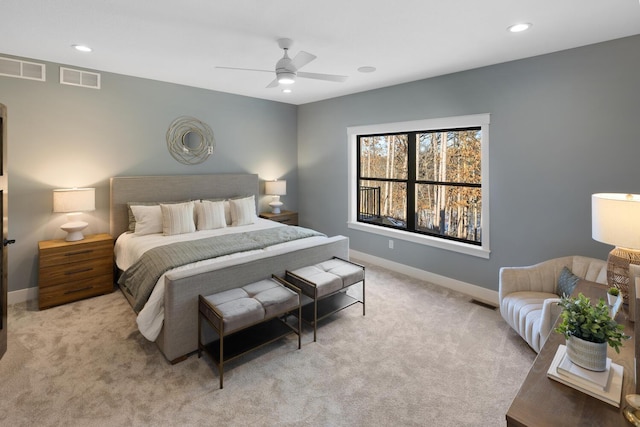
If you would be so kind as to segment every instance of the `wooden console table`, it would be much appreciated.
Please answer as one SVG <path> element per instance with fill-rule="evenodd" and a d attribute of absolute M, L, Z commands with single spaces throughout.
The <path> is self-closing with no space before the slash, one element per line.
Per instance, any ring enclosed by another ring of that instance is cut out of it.
<path fill-rule="evenodd" d="M 608 356 L 616 363 L 624 367 L 623 383 L 620 408 L 615 407 L 547 377 L 547 372 L 559 345 L 565 343 L 564 336 L 553 331 L 541 350 L 506 415 L 507 426 L 632 426 L 624 417 L 623 410 L 626 405 L 625 395 L 636 393 L 634 357 L 634 323 L 628 321 L 627 312 L 621 309 L 615 320 L 625 325 L 625 334 L 633 337 L 624 342 L 619 354 L 609 347 Z M 606 301 L 606 286 L 601 286 L 580 284 L 573 293 L 582 293 L 593 301 L 603 297 Z"/>

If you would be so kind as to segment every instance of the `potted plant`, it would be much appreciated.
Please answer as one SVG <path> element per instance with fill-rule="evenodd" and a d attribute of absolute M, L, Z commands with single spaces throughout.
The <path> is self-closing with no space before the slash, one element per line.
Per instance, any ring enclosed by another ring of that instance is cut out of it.
<path fill-rule="evenodd" d="M 611 287 L 607 290 L 607 294 L 608 304 L 611 306 L 615 305 L 616 302 L 620 294 L 620 290 L 615 287 Z"/>
<path fill-rule="evenodd" d="M 582 367 L 595 371 L 605 371 L 606 365 L 607 345 L 611 346 L 618 354 L 623 341 L 631 337 L 624 334 L 624 327 L 611 318 L 609 308 L 606 304 L 604 299 L 600 299 L 596 305 L 592 305 L 589 299 L 581 293 L 576 297 L 562 297 L 559 304 L 563 309 L 561 316 L 561 321 L 555 330 L 564 335 L 567 341 L 567 355 L 572 362 Z"/>

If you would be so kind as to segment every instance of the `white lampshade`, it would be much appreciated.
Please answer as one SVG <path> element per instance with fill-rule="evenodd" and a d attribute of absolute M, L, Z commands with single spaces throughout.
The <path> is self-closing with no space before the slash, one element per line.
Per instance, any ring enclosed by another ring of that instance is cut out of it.
<path fill-rule="evenodd" d="M 53 190 L 53 211 L 59 213 L 71 213 L 95 210 L 95 188 L 72 188 L 68 189 L 57 189 Z"/>
<path fill-rule="evenodd" d="M 592 238 L 598 241 L 619 247 L 631 249 L 640 249 L 640 195 L 608 193 L 592 194 Z"/>
<path fill-rule="evenodd" d="M 280 195 L 286 195 L 286 180 L 277 180 L 273 181 L 265 181 L 265 193 L 272 196 L 272 200 L 269 204 L 272 209 L 272 213 L 277 214 L 281 213 L 280 207 L 284 204 L 280 201 Z"/>
<path fill-rule="evenodd" d="M 91 211 L 95 210 L 95 188 L 73 188 L 69 189 L 57 189 L 53 190 L 53 212 L 66 213 L 69 221 L 60 227 L 68 233 L 65 239 L 67 241 L 76 241 L 84 239 L 82 230 L 88 226 L 87 222 L 75 220 L 75 217 L 84 211 Z"/>
<path fill-rule="evenodd" d="M 286 180 L 277 180 L 273 181 L 265 181 L 265 193 L 268 195 L 286 195 Z"/>

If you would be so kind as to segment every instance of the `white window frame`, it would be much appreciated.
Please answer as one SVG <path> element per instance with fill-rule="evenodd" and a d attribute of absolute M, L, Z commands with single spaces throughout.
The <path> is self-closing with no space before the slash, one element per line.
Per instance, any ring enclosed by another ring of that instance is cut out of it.
<path fill-rule="evenodd" d="M 348 228 L 365 232 L 425 245 L 488 259 L 490 255 L 489 184 L 489 134 L 490 114 L 470 115 L 381 124 L 347 127 L 348 155 Z M 481 212 L 482 241 L 481 246 L 396 229 L 357 222 L 357 135 L 365 135 L 435 130 L 442 129 L 476 127 L 480 126 L 482 131 L 481 156 L 482 214 Z"/>

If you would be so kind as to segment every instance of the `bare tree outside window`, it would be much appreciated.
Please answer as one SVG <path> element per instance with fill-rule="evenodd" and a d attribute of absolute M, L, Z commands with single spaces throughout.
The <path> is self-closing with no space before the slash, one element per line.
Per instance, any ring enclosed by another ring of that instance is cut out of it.
<path fill-rule="evenodd" d="M 390 134 L 358 136 L 358 221 L 479 245 L 482 243 L 481 216 L 482 209 L 481 160 L 482 133 L 480 127 L 459 129 L 446 129 Z"/>

